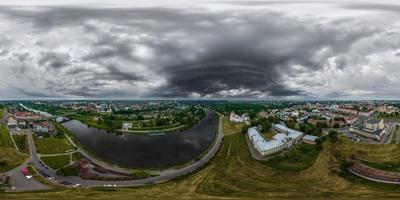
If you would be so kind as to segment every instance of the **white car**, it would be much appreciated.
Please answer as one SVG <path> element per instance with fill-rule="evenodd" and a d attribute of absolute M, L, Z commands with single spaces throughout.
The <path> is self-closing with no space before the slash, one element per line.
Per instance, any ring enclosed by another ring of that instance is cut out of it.
<path fill-rule="evenodd" d="M 32 177 L 32 175 L 27 175 L 25 176 L 27 179 L 31 179 Z"/>
<path fill-rule="evenodd" d="M 81 184 L 77 184 L 73 185 L 73 187 L 81 187 L 83 185 Z"/>

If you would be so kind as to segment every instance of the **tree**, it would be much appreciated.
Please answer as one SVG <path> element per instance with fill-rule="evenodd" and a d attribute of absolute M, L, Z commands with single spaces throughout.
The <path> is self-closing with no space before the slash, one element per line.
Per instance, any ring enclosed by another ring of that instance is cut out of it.
<path fill-rule="evenodd" d="M 316 144 L 316 149 L 319 151 L 323 149 L 322 143 L 323 145 L 323 140 L 319 138 L 318 138 L 315 140 Z"/>
<path fill-rule="evenodd" d="M 270 130 L 271 126 L 272 128 L 272 123 L 270 121 L 266 120 L 261 123 L 262 131 L 266 131 Z"/>
<path fill-rule="evenodd" d="M 242 134 L 246 134 L 247 133 L 247 129 L 248 129 L 247 125 L 246 125 L 242 127 L 241 132 Z"/>
<path fill-rule="evenodd" d="M 332 142 L 336 142 L 338 138 L 338 136 L 337 131 L 333 130 L 329 131 L 328 135 L 330 139 Z"/>

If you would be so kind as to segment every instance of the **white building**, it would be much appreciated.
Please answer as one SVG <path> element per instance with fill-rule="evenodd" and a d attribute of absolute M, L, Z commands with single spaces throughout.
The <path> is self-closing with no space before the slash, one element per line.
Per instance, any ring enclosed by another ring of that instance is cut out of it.
<path fill-rule="evenodd" d="M 127 129 L 132 128 L 132 122 L 124 122 L 122 125 L 122 130 L 129 130 Z"/>
<path fill-rule="evenodd" d="M 13 118 L 11 116 L 8 120 L 8 121 L 7 125 L 9 129 L 12 129 L 17 127 L 18 126 L 17 122 L 18 121 Z"/>
<path fill-rule="evenodd" d="M 304 133 L 287 128 L 283 130 L 289 130 L 285 133 L 279 133 L 275 135 L 274 136 L 272 140 L 265 140 L 263 136 L 259 133 L 255 127 L 252 127 L 248 129 L 248 136 L 253 145 L 254 148 L 263 156 L 265 156 L 273 154 L 283 150 L 283 149 L 287 149 L 290 148 L 300 140 L 303 135 L 303 134 Z"/>
<path fill-rule="evenodd" d="M 239 115 L 236 114 L 232 111 L 230 114 L 230 121 L 233 122 L 239 123 L 247 121 L 251 120 L 250 119 L 250 118 L 247 114 Z"/>

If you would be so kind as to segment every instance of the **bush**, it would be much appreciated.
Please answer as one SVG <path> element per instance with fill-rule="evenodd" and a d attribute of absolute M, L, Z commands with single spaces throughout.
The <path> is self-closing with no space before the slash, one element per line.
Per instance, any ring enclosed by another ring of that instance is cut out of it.
<path fill-rule="evenodd" d="M 134 171 L 133 173 L 133 177 L 136 179 L 144 179 L 149 177 L 150 175 L 150 173 L 144 171 L 138 170 L 139 171 Z"/>
<path fill-rule="evenodd" d="M 8 162 L 4 160 L 1 160 L 0 162 L 0 166 L 7 166 L 8 164 Z"/>
<path fill-rule="evenodd" d="M 79 170 L 78 169 L 71 166 L 67 166 L 62 168 L 58 170 L 57 170 L 56 174 L 58 175 L 69 176 L 77 176 L 79 174 Z"/>
<path fill-rule="evenodd" d="M 338 135 L 337 131 L 333 130 L 329 131 L 328 135 L 329 139 L 333 142 L 336 142 L 338 138 L 338 136 L 336 135 Z"/>

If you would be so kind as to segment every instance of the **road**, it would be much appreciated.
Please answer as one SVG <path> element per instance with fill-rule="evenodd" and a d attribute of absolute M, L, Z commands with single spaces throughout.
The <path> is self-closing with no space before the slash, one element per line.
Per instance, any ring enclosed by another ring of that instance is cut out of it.
<path fill-rule="evenodd" d="M 88 180 L 82 179 L 77 176 L 58 176 L 55 171 L 42 164 L 36 152 L 32 135 L 30 131 L 28 133 L 28 137 L 31 156 L 30 162 L 40 171 L 47 176 L 55 177 L 58 182 L 67 182 L 71 184 L 80 184 L 87 185 L 87 187 L 102 187 L 107 184 L 115 185 L 118 187 L 141 186 L 159 183 L 165 182 L 170 180 L 192 172 L 206 164 L 218 151 L 223 141 L 222 118 L 220 115 L 219 122 L 219 126 L 217 135 L 212 147 L 209 150 L 201 159 L 188 166 L 178 169 L 170 169 L 164 170 L 159 172 L 159 176 L 136 180 L 120 181 L 110 181 Z M 81 149 L 77 149 L 84 153 L 84 155 L 88 155 Z M 208 110 L 209 113 L 213 111 Z M 109 166 L 106 168 L 110 168 Z"/>
<path fill-rule="evenodd" d="M 31 191 L 44 190 L 49 189 L 49 187 L 39 182 L 33 178 L 29 179 L 26 178 L 21 172 L 21 170 L 26 164 L 25 165 L 17 167 L 9 172 L 12 182 L 13 189 L 12 191 L 16 192 L 27 191 Z"/>

